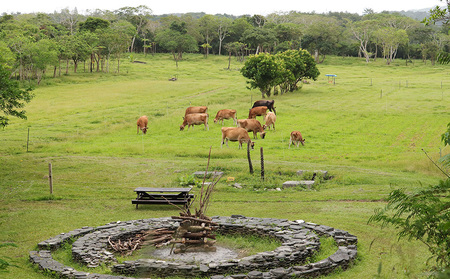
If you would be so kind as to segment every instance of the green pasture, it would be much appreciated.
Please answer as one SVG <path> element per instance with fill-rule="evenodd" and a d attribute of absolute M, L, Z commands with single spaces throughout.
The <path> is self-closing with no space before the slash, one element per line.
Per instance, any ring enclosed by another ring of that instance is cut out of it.
<path fill-rule="evenodd" d="M 38 242 L 84 226 L 98 226 L 110 222 L 176 215 L 179 209 L 169 206 L 141 206 L 137 211 L 132 203 L 135 187 L 178 187 L 181 179 L 206 168 L 210 147 L 211 153 L 210 170 L 223 170 L 224 176 L 217 185 L 208 216 L 240 214 L 247 216 L 299 219 L 348 231 L 358 237 L 358 262 L 347 271 L 331 274 L 326 278 L 426 278 L 428 249 L 419 242 L 397 241 L 396 232 L 393 228 L 380 229 L 378 224 L 366 224 L 374 209 L 385 206 L 384 200 L 390 191 L 396 188 L 414 189 L 434 184 L 445 177 L 427 157 L 424 151 L 434 160 L 450 151 L 441 144 L 440 137 L 450 120 L 450 67 L 443 65 L 424 64 L 421 60 L 407 64 L 399 59 L 388 67 L 381 58 L 369 64 L 358 58 L 329 57 L 319 67 L 321 74 L 317 81 L 311 81 L 296 92 L 273 96 L 277 110 L 276 131 L 268 131 L 265 139 L 257 138 L 251 156 L 255 173 L 249 174 L 246 150 L 239 150 L 237 142 L 221 147 L 221 125 L 213 122 L 216 111 L 225 108 L 237 109 L 238 118 L 246 118 L 252 102 L 261 99 L 260 91 L 247 89 L 245 80 L 238 70 L 243 65 L 234 58 L 228 71 L 228 57 L 186 54 L 177 67 L 169 54 L 134 56 L 147 64 L 122 61 L 119 73 L 86 73 L 80 65 L 78 72 L 54 78 L 48 77 L 34 91 L 35 97 L 26 107 L 28 120 L 11 119 L 9 126 L 0 132 L 0 243 L 14 243 L 18 247 L 0 247 L 0 257 L 15 265 L 6 273 L 0 273 L 0 278 L 50 278 L 28 263 L 28 252 L 35 249 Z M 333 179 L 320 181 L 313 189 L 285 189 L 278 191 L 284 181 L 297 179 L 296 170 L 327 170 Z M 208 105 L 209 131 L 200 126 L 179 131 L 185 108 L 191 105 Z M 305 146 L 288 148 L 289 133 L 298 129 L 306 139 Z M 149 132 L 137 135 L 136 121 L 141 114 L 149 117 Z M 49 194 L 48 170 L 50 162 L 53 169 L 53 195 Z M 260 179 L 260 147 L 264 153 L 265 180 Z M 337 74 L 335 84 L 326 78 L 325 74 Z M 232 188 L 232 183 L 240 183 L 244 189 Z M 225 126 L 232 126 L 232 120 L 225 120 Z M 227 182 L 227 177 L 234 177 L 234 182 Z M 176 75 L 177 81 L 168 81 Z"/>

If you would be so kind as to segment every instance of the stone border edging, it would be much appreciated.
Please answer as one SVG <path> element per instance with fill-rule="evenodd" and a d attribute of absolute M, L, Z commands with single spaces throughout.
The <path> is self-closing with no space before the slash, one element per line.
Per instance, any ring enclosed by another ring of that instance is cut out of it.
<path fill-rule="evenodd" d="M 113 266 L 112 270 L 124 274 L 143 274 L 150 273 L 160 276 L 177 275 L 185 277 L 206 276 L 217 279 L 226 278 L 224 274 L 233 274 L 232 278 L 286 278 L 294 276 L 300 277 L 315 277 L 329 273 L 338 267 L 347 268 L 357 255 L 357 237 L 345 231 L 332 228 L 327 226 L 282 219 L 245 217 L 241 215 L 234 215 L 230 217 L 214 216 L 213 221 L 219 224 L 218 231 L 224 233 L 247 233 L 274 237 L 282 241 L 282 245 L 273 251 L 260 253 L 240 259 L 228 260 L 203 264 L 145 259 L 134 261 L 128 261 Z M 160 228 L 172 228 L 178 226 L 178 222 L 166 217 L 122 222 L 115 222 L 95 228 L 87 227 L 54 237 L 38 244 L 38 248 L 56 249 L 71 238 L 80 237 L 72 244 L 72 252 L 73 258 L 91 267 L 95 267 L 102 263 L 117 262 L 112 252 L 107 251 L 108 239 L 115 240 L 121 238 L 127 238 L 144 230 Z M 41 268 L 55 273 L 64 278 L 96 278 L 121 279 L 130 277 L 96 274 L 76 271 L 53 260 L 49 250 L 30 251 L 30 260 Z M 339 247 L 335 253 L 327 258 L 318 262 L 300 266 L 295 265 L 302 262 L 321 246 L 316 233 L 334 238 Z"/>

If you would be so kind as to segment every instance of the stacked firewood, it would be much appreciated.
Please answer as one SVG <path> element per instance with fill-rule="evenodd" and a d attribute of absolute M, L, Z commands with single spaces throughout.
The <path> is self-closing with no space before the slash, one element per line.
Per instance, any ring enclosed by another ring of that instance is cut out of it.
<path fill-rule="evenodd" d="M 165 228 L 155 229 L 156 230 L 143 231 L 128 239 L 124 240 L 119 239 L 115 241 L 111 240 L 111 237 L 108 238 L 109 245 L 114 251 L 119 253 L 123 256 L 128 256 L 132 254 L 134 250 L 141 248 L 141 246 L 147 244 L 151 244 L 157 247 L 169 244 L 175 231 L 166 229 Z"/>
<path fill-rule="evenodd" d="M 211 218 L 204 216 L 199 217 L 191 216 L 172 216 L 173 219 L 181 220 L 180 225 L 177 229 L 174 235 L 174 239 L 170 241 L 173 244 L 178 244 L 177 249 L 172 249 L 173 253 L 177 254 L 181 253 L 190 252 L 215 252 L 217 248 L 213 246 L 215 243 L 215 236 L 213 232 L 218 224 L 212 222 Z"/>

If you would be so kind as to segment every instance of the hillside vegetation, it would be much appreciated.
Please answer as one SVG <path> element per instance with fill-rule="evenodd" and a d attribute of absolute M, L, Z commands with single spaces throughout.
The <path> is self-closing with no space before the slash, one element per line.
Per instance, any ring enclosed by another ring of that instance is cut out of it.
<path fill-rule="evenodd" d="M 237 109 L 238 118 L 246 118 L 253 102 L 260 99 L 260 91 L 246 89 L 246 81 L 239 72 L 242 63 L 233 60 L 228 71 L 228 57 L 185 54 L 177 67 L 170 53 L 133 57 L 147 64 L 122 61 L 120 74 L 84 73 L 81 68 L 77 73 L 44 80 L 34 91 L 36 96 L 26 107 L 28 120 L 11 119 L 9 126 L 0 131 L 0 203 L 0 243 L 14 242 L 18 247 L 0 247 L 0 256 L 18 266 L 9 268 L 8 278 L 49 278 L 28 264 L 28 252 L 35 249 L 38 242 L 83 226 L 98 226 L 109 222 L 176 215 L 179 210 L 170 206 L 141 206 L 137 211 L 132 203 L 135 187 L 177 187 L 195 171 L 205 170 L 210 146 L 211 150 L 210 170 L 224 171 L 224 177 L 216 188 L 208 215 L 224 215 L 241 214 L 246 216 L 300 219 L 345 230 L 358 236 L 359 261 L 349 270 L 331 275 L 326 278 L 363 278 L 379 276 L 383 278 L 406 278 L 425 277 L 427 248 L 419 242 L 398 242 L 393 229 L 382 229 L 366 222 L 376 208 L 382 207 L 389 191 L 396 188 L 416 189 L 425 185 L 435 184 L 444 177 L 423 152 L 435 160 L 450 151 L 439 140 L 450 119 L 450 83 L 448 66 L 425 64 L 419 61 L 407 64 L 399 59 L 388 67 L 381 59 L 369 64 L 358 58 L 329 57 L 318 66 L 321 73 L 318 80 L 306 84 L 296 92 L 273 96 L 277 110 L 276 131 L 268 130 L 265 139 L 255 139 L 255 149 L 251 153 L 255 174 L 249 175 L 246 150 L 239 150 L 237 142 L 221 147 L 221 125 L 213 122 L 216 111 L 225 108 Z M 319 182 L 313 189 L 285 189 L 278 191 L 284 181 L 301 179 L 295 173 L 299 170 L 327 170 L 333 179 Z M 209 114 L 209 131 L 200 126 L 179 132 L 185 108 L 191 105 L 207 105 Z M 288 148 L 290 133 L 298 129 L 306 139 L 305 146 Z M 141 114 L 149 117 L 149 130 L 146 135 L 136 134 L 136 121 Z M 265 181 L 260 180 L 260 147 L 264 150 L 265 168 Z M 53 195 L 49 194 L 48 163 L 53 167 Z M 337 74 L 335 85 L 324 74 Z M 242 190 L 232 187 L 233 183 L 242 184 Z M 232 120 L 225 120 L 225 126 L 232 126 Z M 234 182 L 226 182 L 228 177 L 234 177 Z M 176 75 L 177 81 L 168 81 Z"/>

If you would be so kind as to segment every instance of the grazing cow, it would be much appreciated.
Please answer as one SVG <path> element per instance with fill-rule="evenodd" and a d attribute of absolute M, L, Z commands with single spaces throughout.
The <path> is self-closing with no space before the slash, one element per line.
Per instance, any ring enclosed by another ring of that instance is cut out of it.
<path fill-rule="evenodd" d="M 303 147 L 304 145 L 305 139 L 303 139 L 301 133 L 298 131 L 293 131 L 290 136 L 289 149 L 293 141 L 299 148 L 299 143 L 301 143 Z"/>
<path fill-rule="evenodd" d="M 255 116 L 265 116 L 267 111 L 267 107 L 265 106 L 260 106 L 262 107 L 257 107 L 250 109 L 248 119 L 253 119 L 257 117 Z"/>
<path fill-rule="evenodd" d="M 205 113 L 195 113 L 193 114 L 189 114 L 184 117 L 184 120 L 181 126 L 180 127 L 180 131 L 184 130 L 184 128 L 187 124 L 188 126 L 188 131 L 190 127 L 191 126 L 205 124 L 205 130 L 208 129 L 209 131 L 208 120 L 209 115 Z"/>
<path fill-rule="evenodd" d="M 217 123 L 218 121 L 222 121 L 222 126 L 223 124 L 223 120 L 226 119 L 233 119 L 235 126 L 236 124 L 237 119 L 236 114 L 236 110 L 230 109 L 223 109 L 218 111 L 216 116 L 214 119 L 214 123 Z"/>
<path fill-rule="evenodd" d="M 252 108 L 263 106 L 266 106 L 272 113 L 272 111 L 276 114 L 275 108 L 274 105 L 274 100 L 257 100 L 259 101 L 255 101 Z"/>
<path fill-rule="evenodd" d="M 259 132 L 262 139 L 264 139 L 265 135 L 265 132 L 259 121 L 255 119 L 239 119 L 238 121 L 237 119 L 238 127 L 244 128 L 247 132 L 253 132 L 253 135 L 256 140 L 257 137 L 257 133 Z"/>
<path fill-rule="evenodd" d="M 191 106 L 193 107 L 188 107 L 185 112 L 185 116 L 189 114 L 198 113 L 207 113 L 207 109 L 209 109 L 205 106 Z"/>
<path fill-rule="evenodd" d="M 137 134 L 139 134 L 139 130 L 142 130 L 143 134 L 146 134 L 148 127 L 147 128 L 148 123 L 148 119 L 146 115 L 142 116 L 137 120 Z"/>
<path fill-rule="evenodd" d="M 228 140 L 233 141 L 238 141 L 239 143 L 239 149 L 242 148 L 242 143 L 248 143 L 250 142 L 251 149 L 254 149 L 254 142 L 252 142 L 249 136 L 247 131 L 243 128 L 237 127 L 223 127 L 221 128 L 222 134 L 222 139 L 221 148 L 226 138 L 226 144 L 228 147 Z"/>
<path fill-rule="evenodd" d="M 270 126 L 273 126 L 274 131 L 275 130 L 275 126 L 274 124 L 276 121 L 276 117 L 275 113 L 271 112 L 267 112 L 266 116 L 265 117 L 265 123 L 263 127 L 264 129 L 268 128 L 270 131 Z"/>

